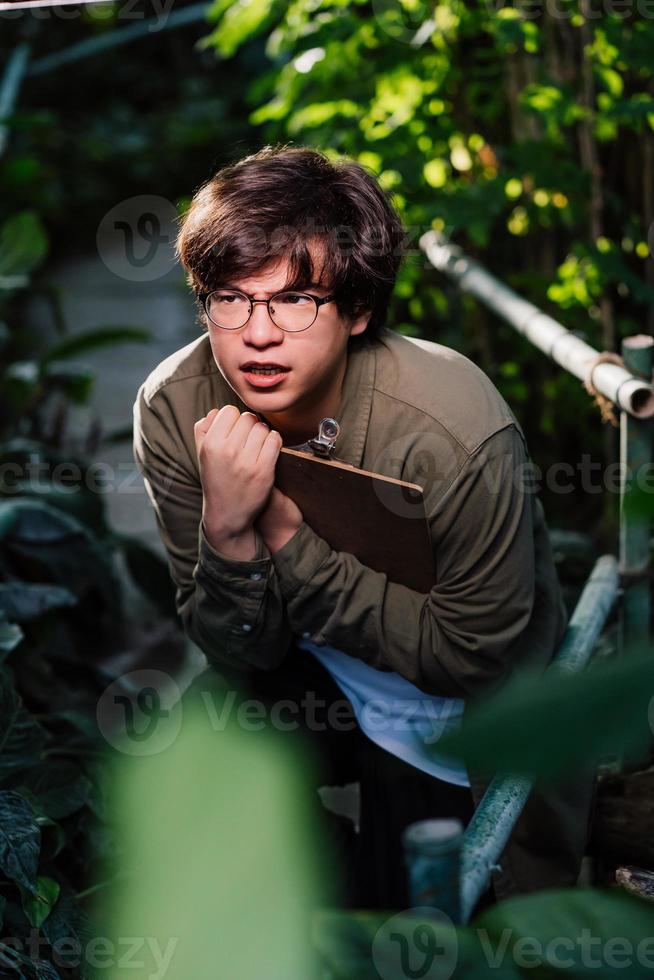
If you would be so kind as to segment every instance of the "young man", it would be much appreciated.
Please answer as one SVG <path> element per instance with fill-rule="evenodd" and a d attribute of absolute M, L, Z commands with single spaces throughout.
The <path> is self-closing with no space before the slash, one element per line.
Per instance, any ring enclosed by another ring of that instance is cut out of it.
<path fill-rule="evenodd" d="M 310 691 L 328 705 L 345 695 L 360 728 L 303 724 L 325 765 L 320 777 L 333 783 L 361 780 L 361 829 L 352 903 L 403 908 L 407 902 L 399 835 L 408 824 L 424 817 L 457 816 L 467 823 L 487 784 L 464 769 L 451 770 L 423 745 L 425 714 L 458 717 L 464 704 L 500 686 L 516 667 L 545 668 L 565 632 L 566 618 L 541 505 L 524 476 L 529 459 L 521 427 L 489 379 L 469 359 L 441 345 L 407 339 L 384 326 L 400 260 L 404 233 L 397 215 L 373 176 L 353 161 L 332 162 L 311 148 L 268 147 L 220 171 L 198 191 L 183 219 L 177 251 L 201 305 L 205 334 L 163 361 L 141 385 L 134 408 L 134 452 L 153 504 L 175 584 L 177 608 L 185 630 L 216 668 L 270 704 L 289 699 L 297 706 Z M 401 586 L 344 552 L 336 552 L 305 522 L 299 508 L 272 484 L 280 446 L 296 446 L 317 435 L 321 419 L 330 417 L 341 425 L 334 454 L 352 465 L 423 485 L 439 580 L 427 596 Z M 592 773 L 531 796 L 493 879 L 496 896 L 575 882 L 587 835 Z M 367 699 L 390 705 L 406 693 L 424 715 L 409 733 L 398 724 L 384 737 L 365 714 Z"/>

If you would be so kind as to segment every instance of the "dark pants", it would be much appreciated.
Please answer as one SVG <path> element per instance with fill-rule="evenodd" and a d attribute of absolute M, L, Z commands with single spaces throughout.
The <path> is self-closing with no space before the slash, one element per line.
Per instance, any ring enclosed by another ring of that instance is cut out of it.
<path fill-rule="evenodd" d="M 430 818 L 458 817 L 466 827 L 475 809 L 470 789 L 447 783 L 416 769 L 375 744 L 358 728 L 352 706 L 328 672 L 309 652 L 293 645 L 283 663 L 275 671 L 221 672 L 229 687 L 236 687 L 241 695 L 265 705 L 267 724 L 288 739 L 297 740 L 309 761 L 309 776 L 315 807 L 314 816 L 325 840 L 330 842 L 337 860 L 336 897 L 344 907 L 403 910 L 410 907 L 401 837 L 403 830 L 414 821 Z M 325 786 L 340 786 L 356 782 L 360 784 L 360 829 L 358 835 L 348 817 L 337 817 L 321 805 L 316 789 Z M 494 901 L 491 888 L 479 903 L 478 910 Z M 195 680 L 193 687 L 199 687 L 212 671 Z M 270 710 L 276 704 L 276 714 Z"/>

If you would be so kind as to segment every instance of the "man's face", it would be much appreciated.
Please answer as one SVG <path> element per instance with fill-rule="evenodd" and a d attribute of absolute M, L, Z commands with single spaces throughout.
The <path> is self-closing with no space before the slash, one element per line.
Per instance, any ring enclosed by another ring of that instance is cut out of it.
<path fill-rule="evenodd" d="M 207 318 L 208 331 L 214 359 L 225 380 L 251 410 L 264 414 L 280 431 L 301 429 L 303 425 L 314 426 L 314 409 L 337 411 L 340 386 L 345 372 L 348 336 L 364 332 L 370 316 L 369 312 L 356 320 L 341 318 L 333 301 L 319 307 L 316 321 L 305 330 L 293 333 L 284 331 L 271 320 L 265 305 L 255 304 L 249 321 L 240 329 L 229 331 L 216 326 Z M 240 289 L 254 299 L 267 299 L 283 288 L 288 278 L 287 262 L 284 258 L 280 263 L 253 277 L 220 285 Z M 242 370 L 245 363 L 253 361 L 259 363 L 271 362 L 287 368 L 286 372 L 267 386 L 259 385 Z M 327 288 L 307 285 L 303 290 L 319 297 L 330 295 Z"/>

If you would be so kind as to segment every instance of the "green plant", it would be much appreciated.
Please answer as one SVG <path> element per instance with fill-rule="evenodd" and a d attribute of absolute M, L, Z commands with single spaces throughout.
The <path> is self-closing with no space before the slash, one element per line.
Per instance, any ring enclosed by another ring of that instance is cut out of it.
<path fill-rule="evenodd" d="M 124 649 L 139 643 L 124 603 L 125 589 L 120 560 L 163 616 L 175 616 L 172 588 L 165 564 L 137 540 L 115 533 L 107 524 L 102 497 L 87 478 L 92 455 L 104 438 L 99 426 L 92 421 L 81 451 L 73 448 L 67 424 L 72 408 L 89 404 L 94 376 L 74 359 L 87 351 L 118 342 L 148 340 L 147 331 L 128 327 L 108 327 L 72 336 L 60 321 L 58 342 L 45 347 L 21 325 L 21 303 L 47 252 L 47 238 L 37 213 L 24 211 L 8 219 L 0 229 L 0 301 L 2 360 L 0 368 L 0 825 L 0 919 L 3 937 L 14 937 L 13 947 L 0 940 L 1 975 L 52 980 L 61 976 L 86 976 L 87 970 L 78 953 L 94 932 L 85 910 L 85 895 L 97 887 L 99 863 L 113 851 L 105 788 L 106 746 L 95 723 L 98 699 L 119 671 L 114 660 Z"/>

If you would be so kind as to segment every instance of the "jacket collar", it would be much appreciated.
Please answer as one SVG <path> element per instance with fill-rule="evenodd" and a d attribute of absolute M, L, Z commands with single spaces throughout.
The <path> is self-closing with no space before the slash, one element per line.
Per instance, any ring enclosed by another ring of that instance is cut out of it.
<path fill-rule="evenodd" d="M 367 340 L 349 351 L 338 418 L 340 432 L 335 444 L 334 451 L 335 457 L 360 468 L 370 419 L 375 379 L 376 359 L 376 345 Z"/>
<path fill-rule="evenodd" d="M 343 382 L 340 407 L 336 418 L 341 428 L 334 446 L 334 457 L 359 468 L 361 467 L 371 411 L 376 369 L 376 344 L 366 338 L 365 342 L 359 344 L 348 351 L 346 370 Z M 266 418 L 260 413 L 256 413 L 261 419 Z"/>

